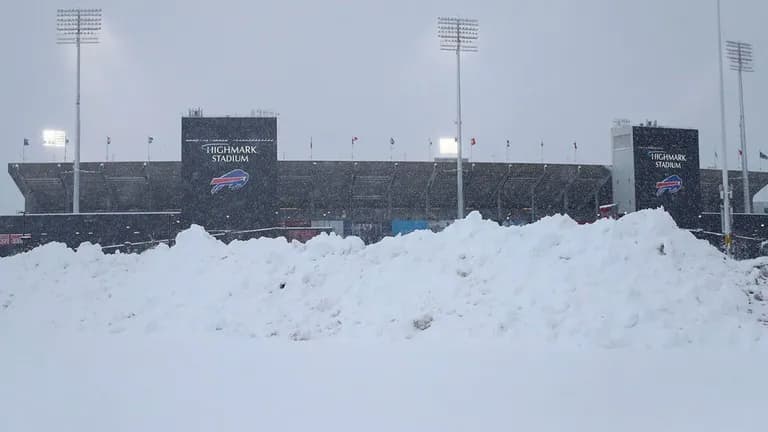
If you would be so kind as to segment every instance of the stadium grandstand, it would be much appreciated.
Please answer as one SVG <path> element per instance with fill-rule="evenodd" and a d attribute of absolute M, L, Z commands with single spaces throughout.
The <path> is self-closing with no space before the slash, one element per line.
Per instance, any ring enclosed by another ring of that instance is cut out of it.
<path fill-rule="evenodd" d="M 33 234 L 23 241 L 30 247 L 55 238 L 73 247 L 84 241 L 98 242 L 103 245 L 155 243 L 159 240 L 170 242 L 185 225 L 181 216 L 183 189 L 180 161 L 154 162 L 90 162 L 82 164 L 81 213 L 94 217 L 71 216 L 73 179 L 71 163 L 10 163 L 7 170 L 24 197 L 25 209 L 20 216 L 0 218 L 4 232 Z M 365 242 L 374 242 L 385 236 L 398 234 L 397 221 L 417 222 L 407 226 L 439 230 L 456 217 L 456 164 L 451 161 L 418 162 L 344 161 L 277 161 L 278 228 L 285 229 L 258 235 L 280 235 L 301 240 L 311 237 L 319 231 L 302 231 L 302 227 L 332 229 L 340 234 L 360 236 Z M 477 162 L 464 164 L 465 202 L 467 212 L 478 210 L 484 217 L 506 225 L 521 225 L 554 214 L 567 214 L 579 223 L 589 223 L 600 217 L 600 207 L 612 203 L 611 169 L 601 165 L 538 164 Z M 718 244 L 721 172 L 713 169 L 701 169 L 702 213 L 699 226 L 700 236 Z M 766 216 L 743 214 L 743 202 L 734 198 L 735 230 L 748 240 L 749 249 L 743 256 L 757 256 L 768 233 Z M 750 189 L 753 196 L 768 184 L 768 172 L 750 172 Z M 730 171 L 734 197 L 742 196 L 741 172 Z M 249 238 L 225 233 L 217 233 L 232 238 Z M 51 217 L 60 222 L 51 225 Z"/>
<path fill-rule="evenodd" d="M 283 223 L 293 224 L 320 219 L 342 219 L 357 223 L 384 223 L 394 219 L 450 220 L 456 216 L 456 164 L 451 162 L 279 161 L 277 184 L 280 218 Z M 469 163 L 464 166 L 465 199 L 467 211 L 479 210 L 486 218 L 515 223 L 526 223 L 544 216 L 559 213 L 567 213 L 576 220 L 587 222 L 595 219 L 600 205 L 611 202 L 610 170 L 600 165 L 513 164 L 495 163 Z M 132 212 L 179 212 L 181 207 L 182 186 L 180 162 L 96 162 L 82 164 L 81 212 L 89 213 Z M 73 180 L 71 163 L 20 163 L 8 165 L 9 174 L 24 196 L 26 214 L 70 213 Z"/>
<path fill-rule="evenodd" d="M 455 162 L 279 161 L 277 181 L 281 220 L 309 220 L 343 216 L 348 219 L 363 222 L 381 222 L 394 218 L 409 219 L 441 220 L 454 218 L 456 202 Z M 508 219 L 521 223 L 558 213 L 566 213 L 578 221 L 595 220 L 598 206 L 611 202 L 611 173 L 608 167 L 597 165 L 583 165 L 479 163 L 465 164 L 465 196 L 467 211 L 479 210 L 485 217 L 500 221 Z M 124 212 L 178 212 L 181 208 L 181 162 L 91 162 L 82 164 L 81 210 L 87 213 Z M 71 212 L 73 178 L 71 163 L 10 163 L 7 170 L 24 197 L 26 214 Z M 701 169 L 702 207 L 704 212 L 720 212 L 721 170 Z M 749 172 L 752 197 L 768 184 L 768 172 Z M 729 171 L 734 197 L 742 197 L 741 171 Z M 735 213 L 743 213 L 743 201 L 734 198 Z"/>

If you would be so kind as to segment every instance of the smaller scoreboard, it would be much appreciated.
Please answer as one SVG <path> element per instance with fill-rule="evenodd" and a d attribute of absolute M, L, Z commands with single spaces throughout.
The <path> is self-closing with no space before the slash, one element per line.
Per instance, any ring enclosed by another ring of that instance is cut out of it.
<path fill-rule="evenodd" d="M 186 224 L 198 224 L 209 230 L 241 230 L 276 227 L 277 215 L 277 118 L 241 117 L 183 117 L 182 122 L 182 217 Z"/>
<path fill-rule="evenodd" d="M 668 128 L 651 126 L 626 126 L 613 129 L 613 168 L 612 172 L 614 201 L 620 214 L 643 209 L 663 207 L 675 220 L 679 226 L 686 228 L 698 227 L 698 219 L 701 212 L 701 195 L 699 153 L 699 138 L 697 130 Z"/>

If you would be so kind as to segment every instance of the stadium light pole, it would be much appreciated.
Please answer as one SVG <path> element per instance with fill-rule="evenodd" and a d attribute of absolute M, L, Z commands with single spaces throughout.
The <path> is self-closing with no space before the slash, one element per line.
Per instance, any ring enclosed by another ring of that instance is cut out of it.
<path fill-rule="evenodd" d="M 76 74 L 76 124 L 73 175 L 73 213 L 79 213 L 80 189 L 80 153 L 81 141 L 80 94 L 81 44 L 97 44 L 99 31 L 101 30 L 102 9 L 85 9 L 76 8 L 72 9 L 57 9 L 57 44 L 76 44 L 77 59 Z"/>
<path fill-rule="evenodd" d="M 457 117 L 456 121 L 457 129 L 457 219 L 464 219 L 463 171 L 462 162 L 462 128 L 461 105 L 461 52 L 478 52 L 477 43 L 479 27 L 478 20 L 455 17 L 438 17 L 438 36 L 440 40 L 440 50 L 456 52 L 457 77 Z"/>
<path fill-rule="evenodd" d="M 738 73 L 739 104 L 740 112 L 740 136 L 742 167 L 744 208 L 745 213 L 751 213 L 752 209 L 751 196 L 749 187 L 748 168 L 748 160 L 746 138 L 746 131 L 744 107 L 743 76 L 743 72 L 753 72 L 753 67 L 752 62 L 753 58 L 752 45 L 741 41 L 726 41 L 726 47 L 727 55 L 731 63 L 730 69 Z"/>
<path fill-rule="evenodd" d="M 726 253 L 730 256 L 732 237 L 730 203 L 730 190 L 728 173 L 727 154 L 727 140 L 726 125 L 725 102 L 724 76 L 723 65 L 723 51 L 721 13 L 721 0 L 717 0 L 717 20 L 718 42 L 719 75 L 720 97 L 721 125 L 722 176 L 722 184 L 723 188 L 722 195 L 723 203 L 722 224 Z"/>

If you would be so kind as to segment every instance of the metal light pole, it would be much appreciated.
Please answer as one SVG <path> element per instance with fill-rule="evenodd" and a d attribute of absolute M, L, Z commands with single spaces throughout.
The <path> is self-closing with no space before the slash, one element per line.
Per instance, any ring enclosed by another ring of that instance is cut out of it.
<path fill-rule="evenodd" d="M 81 133 L 80 108 L 80 58 L 81 44 L 98 44 L 98 34 L 101 29 L 101 22 L 102 14 L 101 9 L 57 9 L 57 44 L 76 44 L 77 60 L 76 85 L 76 126 L 73 176 L 73 213 L 79 213 L 80 189 L 80 155 Z"/>
<path fill-rule="evenodd" d="M 740 116 L 740 133 L 743 183 L 744 213 L 752 213 L 751 195 L 749 187 L 747 147 L 746 142 L 746 130 L 744 109 L 743 76 L 743 72 L 753 72 L 752 62 L 753 58 L 752 45 L 744 42 L 726 41 L 727 56 L 731 62 L 731 69 L 738 73 L 739 98 Z"/>
<path fill-rule="evenodd" d="M 462 129 L 461 106 L 461 52 L 478 52 L 477 43 L 479 26 L 478 20 L 454 17 L 438 17 L 438 35 L 441 43 L 440 48 L 444 51 L 451 51 L 456 53 L 457 67 L 457 149 L 457 219 L 464 219 L 464 214 L 463 174 L 462 159 Z"/>
<path fill-rule="evenodd" d="M 727 157 L 728 153 L 727 146 L 724 79 L 723 62 L 723 51 L 721 15 L 721 0 L 717 0 L 717 14 L 718 46 L 719 72 L 721 123 L 721 139 L 722 169 L 723 203 L 722 224 L 726 251 L 730 256 L 732 238 L 729 182 Z"/>
<path fill-rule="evenodd" d="M 147 162 L 150 162 L 151 158 L 151 144 L 153 143 L 154 139 L 154 137 L 152 136 L 148 136 L 147 141 Z"/>

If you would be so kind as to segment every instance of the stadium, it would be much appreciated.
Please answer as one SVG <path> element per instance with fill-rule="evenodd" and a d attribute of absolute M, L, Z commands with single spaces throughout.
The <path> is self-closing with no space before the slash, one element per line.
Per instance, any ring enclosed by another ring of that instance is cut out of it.
<path fill-rule="evenodd" d="M 266 235 L 305 240 L 322 231 L 359 236 L 367 243 L 419 229 L 439 230 L 455 219 L 457 203 L 456 160 L 437 159 L 429 162 L 397 161 L 301 161 L 277 160 L 276 137 L 263 139 L 265 127 L 274 134 L 276 118 L 184 118 L 182 122 L 182 161 L 122 162 L 87 162 L 81 164 L 80 215 L 72 214 L 73 172 L 72 163 L 10 163 L 7 171 L 25 198 L 24 214 L 0 218 L 0 232 L 8 233 L 9 241 L 2 253 L 7 254 L 50 241 L 60 241 L 74 247 L 86 241 L 117 249 L 172 241 L 178 231 L 197 223 L 224 240 Z M 590 223 L 615 211 L 614 168 L 598 165 L 467 162 L 462 169 L 466 212 L 478 211 L 486 218 L 505 225 L 524 225 L 553 214 L 566 214 L 579 223 Z M 219 175 L 216 166 L 236 163 L 209 156 L 212 144 L 218 147 L 252 141 L 269 142 L 268 153 L 251 158 L 249 172 L 262 174 L 240 193 L 253 193 L 243 197 L 230 189 L 214 195 L 206 179 Z M 694 219 L 675 217 L 680 226 L 711 235 L 716 243 L 719 226 L 721 171 L 709 169 L 699 169 L 700 192 L 695 187 Z M 735 232 L 753 244 L 768 237 L 762 216 L 743 214 L 743 203 L 734 199 Z M 768 185 L 768 173 L 750 172 L 750 195 Z M 741 172 L 730 172 L 733 196 L 741 196 Z M 640 129 L 656 135 L 674 133 L 679 130 L 644 126 Z M 197 177 L 204 178 L 198 191 L 191 186 Z M 694 154 L 698 170 L 698 139 L 696 135 Z M 661 203 L 673 211 L 677 203 L 673 201 Z M 193 155 L 198 147 L 205 149 L 200 158 Z M 197 170 L 215 167 L 199 176 Z M 656 207 L 652 202 L 641 207 Z"/>

